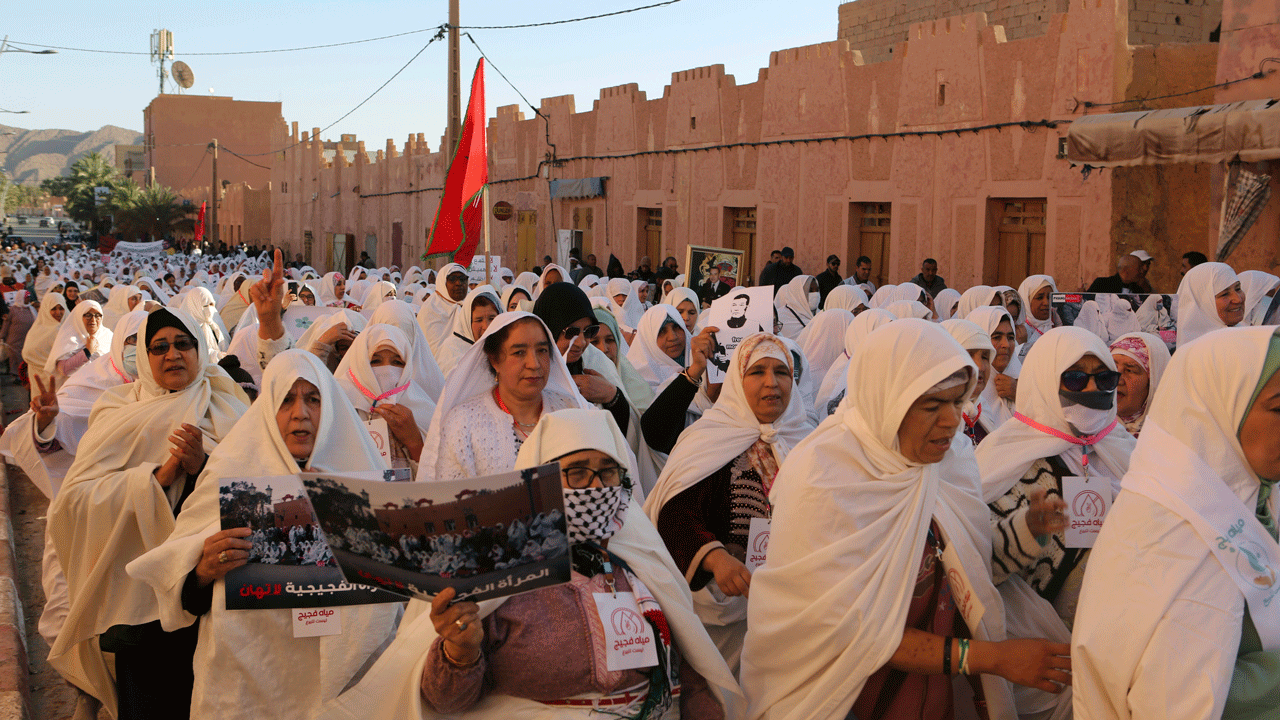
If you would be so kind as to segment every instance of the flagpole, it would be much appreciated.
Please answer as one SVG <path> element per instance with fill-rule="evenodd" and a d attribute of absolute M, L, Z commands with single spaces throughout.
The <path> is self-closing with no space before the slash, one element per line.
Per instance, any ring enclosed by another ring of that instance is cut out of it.
<path fill-rule="evenodd" d="M 489 210 L 490 206 L 489 199 L 489 185 L 487 184 L 483 187 L 482 194 L 482 213 L 484 244 L 484 256 L 486 284 L 492 285 L 490 262 L 490 225 Z"/>

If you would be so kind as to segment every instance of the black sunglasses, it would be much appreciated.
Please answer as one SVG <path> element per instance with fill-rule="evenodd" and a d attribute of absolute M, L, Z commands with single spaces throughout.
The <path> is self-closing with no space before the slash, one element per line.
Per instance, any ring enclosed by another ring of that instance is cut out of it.
<path fill-rule="evenodd" d="M 1081 371 L 1067 370 L 1060 375 L 1062 386 L 1070 392 L 1082 392 L 1087 386 L 1090 378 L 1094 379 L 1097 389 L 1102 392 L 1111 392 L 1116 389 L 1121 376 L 1119 372 L 1108 370 L 1092 374 Z"/>
<path fill-rule="evenodd" d="M 171 346 L 181 352 L 186 352 L 197 348 L 197 341 L 189 336 L 183 336 L 174 340 L 172 344 L 168 341 L 160 341 L 150 345 L 147 349 L 148 353 L 153 356 L 161 356 L 166 355 L 169 351 Z"/>
<path fill-rule="evenodd" d="M 589 342 L 593 341 L 599 333 L 600 329 L 600 324 L 594 324 L 588 326 L 584 329 L 573 326 L 569 326 L 562 331 L 562 337 L 570 341 L 574 340 L 580 333 Z"/>

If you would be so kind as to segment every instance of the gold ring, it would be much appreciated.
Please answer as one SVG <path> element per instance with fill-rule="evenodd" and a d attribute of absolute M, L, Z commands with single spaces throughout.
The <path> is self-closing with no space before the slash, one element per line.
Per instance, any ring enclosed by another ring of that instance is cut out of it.
<path fill-rule="evenodd" d="M 221 563 L 226 563 L 230 560 L 228 556 L 226 551 L 221 551 L 218 556 L 218 561 Z"/>

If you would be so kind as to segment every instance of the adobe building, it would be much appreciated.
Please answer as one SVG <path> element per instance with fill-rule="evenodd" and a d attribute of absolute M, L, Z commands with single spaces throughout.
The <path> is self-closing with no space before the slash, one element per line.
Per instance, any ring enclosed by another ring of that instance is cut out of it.
<path fill-rule="evenodd" d="M 217 238 L 229 242 L 269 243 L 271 232 L 269 206 L 272 158 L 276 127 L 281 121 L 281 102 L 241 101 L 228 97 L 181 94 L 159 94 L 144 110 L 144 173 L 154 172 L 153 182 L 171 188 L 197 206 L 211 198 L 212 168 L 209 144 L 215 139 L 219 141 L 218 176 L 222 189 Z M 206 237 L 216 237 L 211 225 Z"/>
<path fill-rule="evenodd" d="M 876 284 L 904 282 L 918 271 L 921 258 L 936 257 L 950 286 L 965 287 L 978 283 L 1015 285 L 1029 273 L 1047 272 L 1065 289 L 1081 288 L 1096 276 L 1112 274 L 1117 256 L 1141 247 L 1157 257 L 1149 278 L 1159 291 L 1176 289 L 1180 256 L 1189 249 L 1214 254 L 1223 189 L 1223 166 L 1210 163 L 1163 164 L 1085 171 L 1066 158 L 1070 125 L 1082 116 L 1280 96 L 1280 64 L 1262 68 L 1264 58 L 1280 56 L 1278 0 L 1000 0 L 862 0 L 840 6 L 836 41 L 772 52 L 753 82 L 741 83 L 718 65 L 675 72 L 659 98 L 631 84 L 603 89 L 590 108 L 578 112 L 572 95 L 541 100 L 538 117 L 504 106 L 489 121 L 491 202 L 508 201 L 516 208 L 512 220 L 492 223 L 493 252 L 518 273 L 556 253 L 556 230 L 571 230 L 573 242 L 603 263 L 613 253 L 631 270 L 641 256 L 677 256 L 683 269 L 688 245 L 739 247 L 757 274 L 770 250 L 791 245 L 806 273 L 820 271 L 828 254 L 872 257 Z M 323 142 L 280 121 L 274 137 L 279 146 L 294 144 L 272 168 L 272 236 L 319 268 L 344 267 L 364 249 L 380 264 L 417 265 L 435 212 L 447 157 L 428 148 L 421 133 L 370 155 L 361 144 L 353 159 L 326 156 Z M 1280 212 L 1269 206 L 1229 261 L 1239 269 L 1276 267 Z"/>

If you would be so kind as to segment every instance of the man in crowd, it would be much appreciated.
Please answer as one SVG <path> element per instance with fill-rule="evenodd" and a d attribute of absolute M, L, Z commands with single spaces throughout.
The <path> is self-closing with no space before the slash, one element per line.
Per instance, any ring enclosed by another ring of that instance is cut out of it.
<path fill-rule="evenodd" d="M 1198 265 L 1208 262 L 1207 256 L 1200 252 L 1196 251 L 1190 251 L 1182 255 L 1181 262 L 1180 274 L 1184 276 L 1189 270 Z"/>
<path fill-rule="evenodd" d="M 936 259 L 930 258 L 926 258 L 922 263 L 921 268 L 921 272 L 910 281 L 923 288 L 932 297 L 936 297 L 938 293 L 947 288 L 946 284 L 943 278 L 937 274 L 938 266 Z"/>
<path fill-rule="evenodd" d="M 1129 253 L 1133 256 L 1139 259 L 1142 263 L 1139 279 L 1140 293 L 1153 294 L 1154 290 L 1148 278 L 1148 274 L 1154 258 L 1147 251 L 1139 249 Z"/>
<path fill-rule="evenodd" d="M 663 261 L 663 265 L 656 271 L 656 276 L 659 281 L 668 279 L 673 280 L 678 276 L 678 264 L 675 256 L 669 256 Z"/>
<path fill-rule="evenodd" d="M 598 277 L 605 278 L 605 271 L 599 267 L 597 263 L 597 257 L 593 254 L 588 254 L 586 257 L 586 261 L 583 265 L 583 271 L 584 275 L 595 275 Z"/>
<path fill-rule="evenodd" d="M 781 249 L 781 258 L 778 264 L 774 266 L 772 283 L 774 287 L 775 296 L 781 288 L 786 285 L 789 281 L 803 273 L 800 267 L 794 263 L 794 250 L 788 246 Z"/>
<path fill-rule="evenodd" d="M 717 266 L 713 266 L 708 270 L 708 279 L 704 282 L 699 294 L 704 307 L 708 307 L 717 299 L 727 294 L 730 291 L 731 287 L 720 279 L 720 268 Z"/>
<path fill-rule="evenodd" d="M 829 292 L 841 283 L 844 280 L 840 273 L 841 260 L 837 255 L 832 254 L 828 256 L 826 269 L 816 277 L 819 286 L 820 298 L 820 307 L 822 307 Z"/>
<path fill-rule="evenodd" d="M 652 268 L 652 262 L 650 257 L 645 256 L 641 258 L 638 268 L 631 274 L 632 279 L 643 280 L 650 283 L 655 282 L 655 274 Z"/>
<path fill-rule="evenodd" d="M 774 270 L 781 262 L 781 250 L 773 250 L 771 253 L 770 261 L 765 264 L 760 274 L 758 286 L 772 285 L 774 281 Z"/>
<path fill-rule="evenodd" d="M 844 284 L 852 285 L 862 288 L 869 297 L 875 292 L 876 288 L 875 284 L 870 280 L 872 269 L 871 259 L 867 256 L 863 255 L 858 257 L 855 263 L 854 271 L 852 275 L 844 280 Z"/>
<path fill-rule="evenodd" d="M 1142 292 L 1141 280 L 1143 273 L 1143 261 L 1132 254 L 1126 254 L 1120 258 L 1117 264 L 1117 273 L 1111 276 L 1096 278 L 1085 291 L 1096 293 L 1132 293 L 1136 294 Z"/>

